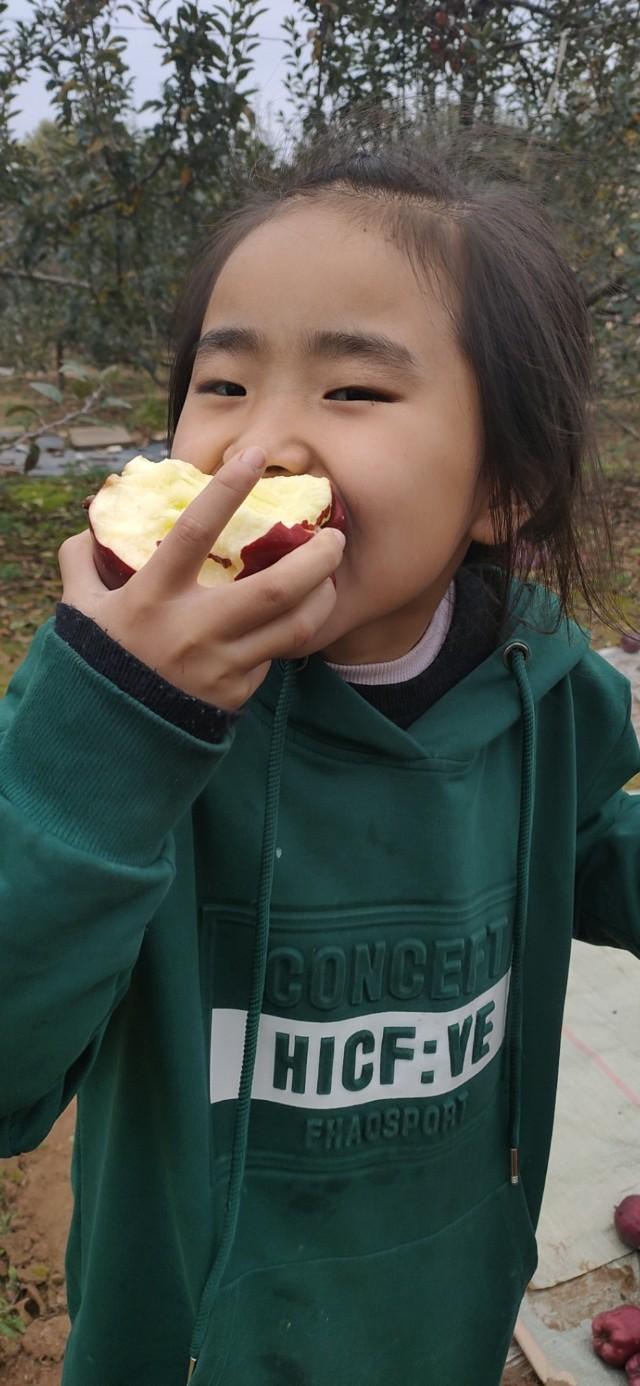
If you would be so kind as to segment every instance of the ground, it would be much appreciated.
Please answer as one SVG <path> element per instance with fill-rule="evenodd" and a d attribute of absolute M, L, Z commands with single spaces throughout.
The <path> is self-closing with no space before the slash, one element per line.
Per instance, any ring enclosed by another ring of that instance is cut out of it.
<path fill-rule="evenodd" d="M 62 1116 L 46 1140 L 36 1151 L 3 1162 L 0 1186 L 0 1381 L 3 1386 L 59 1386 L 62 1359 L 69 1327 L 64 1287 L 64 1253 L 71 1209 L 69 1162 L 76 1109 L 72 1105 Z"/>
<path fill-rule="evenodd" d="M 73 1107 L 69 1108 L 37 1151 L 4 1162 L 0 1170 L 0 1383 L 4 1386 L 59 1386 L 64 1345 L 68 1329 L 64 1292 L 63 1258 L 71 1204 L 68 1174 L 74 1115 Z M 50 478 L 3 476 L 0 471 L 0 695 L 26 652 L 35 630 L 52 611 L 60 593 L 56 552 L 64 537 L 87 526 L 81 502 L 99 478 Z M 626 417 L 625 427 L 602 425 L 602 449 L 606 467 L 607 495 L 617 553 L 617 580 L 627 621 L 635 629 L 640 629 L 640 434 L 637 420 Z M 618 643 L 619 633 L 599 622 L 590 622 L 595 646 Z M 532 1386 L 536 1379 L 524 1365 L 514 1363 L 508 1374 L 509 1386 Z M 0 424 L 2 420 L 3 386 L 0 381 Z M 12 383 L 14 403 L 17 386 Z"/>

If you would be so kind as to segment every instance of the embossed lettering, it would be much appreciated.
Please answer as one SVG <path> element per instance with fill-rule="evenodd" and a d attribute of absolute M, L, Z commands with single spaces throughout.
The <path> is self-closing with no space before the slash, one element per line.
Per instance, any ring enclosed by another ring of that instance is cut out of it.
<path fill-rule="evenodd" d="M 431 1104 L 424 1111 L 422 1124 L 424 1133 L 428 1135 L 432 1135 L 438 1132 L 440 1128 L 441 1104 Z"/>
<path fill-rule="evenodd" d="M 295 948 L 281 947 L 273 950 L 269 955 L 265 987 L 265 994 L 270 1004 L 286 1009 L 298 1004 L 302 995 L 302 983 L 293 979 L 302 977 L 304 973 L 304 956 Z"/>
<path fill-rule="evenodd" d="M 351 993 L 351 1003 L 355 1006 L 361 1006 L 366 998 L 370 1002 L 380 1001 L 383 993 L 384 967 L 387 944 L 383 941 L 378 941 L 373 944 L 356 944 L 353 951 L 353 977 Z"/>
<path fill-rule="evenodd" d="M 456 1103 L 454 1099 L 445 1099 L 442 1104 L 442 1131 L 449 1130 L 455 1124 L 456 1110 Z"/>
<path fill-rule="evenodd" d="M 313 960 L 310 993 L 311 1004 L 320 1009 L 332 1009 L 341 1002 L 344 992 L 346 972 L 346 962 L 344 951 L 337 947 L 327 946 L 317 950 Z"/>
<path fill-rule="evenodd" d="M 305 1125 L 305 1147 L 308 1149 L 313 1147 L 322 1137 L 324 1122 L 322 1118 L 307 1118 Z"/>
<path fill-rule="evenodd" d="M 480 970 L 486 970 L 487 954 L 487 930 L 483 927 L 471 933 L 467 940 L 465 952 L 463 979 L 463 990 L 465 995 L 472 994 L 480 988 Z"/>
<path fill-rule="evenodd" d="M 324 1095 L 331 1093 L 335 1048 L 335 1038 L 331 1036 L 321 1038 L 320 1047 L 316 1093 Z"/>
<path fill-rule="evenodd" d="M 465 941 L 462 937 L 456 939 L 436 940 L 434 947 L 434 956 L 433 995 L 434 999 L 450 999 L 460 997 L 462 988 L 462 967 L 464 955 Z"/>
<path fill-rule="evenodd" d="M 488 1020 L 488 1016 L 495 1010 L 495 1003 L 491 1001 L 479 1008 L 476 1014 L 472 1056 L 473 1062 L 476 1063 L 489 1052 L 490 1046 L 485 1040 L 486 1036 L 493 1031 L 493 1023 Z"/>
<path fill-rule="evenodd" d="M 414 1049 L 400 1046 L 398 1042 L 402 1039 L 415 1039 L 416 1031 L 414 1026 L 386 1026 L 383 1031 L 380 1059 L 380 1083 L 385 1085 L 394 1083 L 396 1061 L 411 1060 L 414 1056 Z"/>
<path fill-rule="evenodd" d="M 418 1129 L 420 1117 L 419 1111 L 417 1107 L 412 1106 L 403 1108 L 402 1117 L 402 1126 L 401 1128 L 403 1137 L 408 1136 Z"/>
<path fill-rule="evenodd" d="M 427 954 L 426 946 L 421 940 L 409 938 L 397 944 L 393 949 L 390 972 L 389 991 L 392 996 L 402 1000 L 417 997 L 423 989 Z"/>
<path fill-rule="evenodd" d="M 423 1052 L 426 1054 L 433 1054 L 437 1052 L 437 1040 L 426 1040 L 423 1044 Z M 434 1070 L 426 1070 L 421 1073 L 421 1084 L 428 1084 L 433 1083 L 435 1074 L 434 1075 Z"/>
<path fill-rule="evenodd" d="M 343 1117 L 337 1118 L 328 1118 L 325 1124 L 326 1128 L 325 1149 L 342 1149 Z"/>
<path fill-rule="evenodd" d="M 379 1139 L 382 1123 L 382 1114 L 379 1110 L 375 1110 L 366 1114 L 365 1121 L 365 1140 L 370 1141 Z"/>
<path fill-rule="evenodd" d="M 382 1132 L 383 1136 L 388 1139 L 398 1136 L 400 1121 L 400 1109 L 397 1107 L 384 1108 Z"/>
<path fill-rule="evenodd" d="M 505 968 L 505 960 L 504 956 L 509 937 L 509 921 L 505 919 L 488 926 L 487 935 L 489 946 L 489 979 L 494 979 L 501 975 Z"/>
<path fill-rule="evenodd" d="M 288 1074 L 292 1075 L 291 1091 L 304 1094 L 306 1082 L 306 1076 L 309 1041 L 307 1036 L 293 1036 L 293 1055 L 289 1050 L 289 1035 L 285 1032 L 277 1032 L 275 1038 L 273 1085 L 277 1089 L 286 1090 Z"/>
<path fill-rule="evenodd" d="M 345 1117 L 309 1118 L 305 1121 L 304 1144 L 307 1149 L 340 1150 L 352 1149 L 364 1143 L 373 1144 L 394 1139 L 441 1138 L 459 1127 L 465 1119 L 469 1091 L 465 1088 L 453 1097 L 420 1105 L 376 1107 L 363 1114 L 353 1113 Z"/>
<path fill-rule="evenodd" d="M 361 1144 L 362 1140 L 362 1135 L 359 1116 L 354 1114 L 347 1126 L 347 1130 L 345 1140 L 345 1145 L 347 1148 L 352 1146 Z"/>
<path fill-rule="evenodd" d="M 453 1024 L 448 1027 L 448 1036 L 451 1073 L 453 1077 L 459 1076 L 463 1070 L 466 1051 L 473 1021 L 472 1015 L 468 1015 L 465 1019 L 461 1030 L 459 1024 Z"/>
<path fill-rule="evenodd" d="M 358 1091 L 369 1085 L 372 1079 L 374 1071 L 374 1065 L 370 1062 L 361 1064 L 360 1074 L 356 1075 L 355 1068 L 358 1048 L 365 1054 L 373 1053 L 375 1049 L 375 1038 L 369 1030 L 359 1030 L 352 1035 L 345 1041 L 342 1070 L 342 1079 L 343 1085 L 347 1091 Z"/>

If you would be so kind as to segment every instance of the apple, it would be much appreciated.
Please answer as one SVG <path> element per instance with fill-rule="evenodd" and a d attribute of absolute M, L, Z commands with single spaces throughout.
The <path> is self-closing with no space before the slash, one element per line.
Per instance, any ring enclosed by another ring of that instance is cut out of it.
<path fill-rule="evenodd" d="M 109 474 L 97 493 L 83 501 L 93 539 L 95 566 L 102 581 L 110 590 L 122 586 L 151 556 L 191 501 L 206 487 L 212 478 L 188 463 L 169 457 L 157 463 L 138 455 L 126 464 L 121 474 Z M 200 584 L 207 587 L 238 579 L 260 571 L 310 539 L 326 523 L 347 532 L 344 510 L 327 479 L 306 474 L 261 477 L 217 538 L 197 577 Z"/>

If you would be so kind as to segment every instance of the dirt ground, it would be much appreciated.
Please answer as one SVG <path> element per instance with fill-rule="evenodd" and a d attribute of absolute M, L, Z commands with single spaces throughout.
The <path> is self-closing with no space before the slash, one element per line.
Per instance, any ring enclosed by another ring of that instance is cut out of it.
<path fill-rule="evenodd" d="M 3 1386 L 59 1386 L 62 1360 L 69 1327 L 64 1286 L 64 1255 L 72 1203 L 69 1179 L 69 1166 L 76 1108 L 72 1104 L 61 1117 L 46 1140 L 36 1151 L 3 1162 L 0 1195 L 0 1272 L 4 1278 L 4 1298 L 0 1295 L 0 1328 L 4 1323 L 4 1332 L 0 1333 L 0 1381 Z M 7 1335 L 19 1319 L 23 1331 L 15 1330 L 15 1337 Z"/>

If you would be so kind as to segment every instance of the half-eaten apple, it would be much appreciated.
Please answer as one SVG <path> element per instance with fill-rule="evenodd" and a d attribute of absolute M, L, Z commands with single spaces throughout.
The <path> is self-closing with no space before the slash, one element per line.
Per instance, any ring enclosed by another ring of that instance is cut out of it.
<path fill-rule="evenodd" d="M 97 493 L 83 501 L 93 539 L 95 566 L 102 581 L 109 589 L 119 588 L 146 563 L 189 504 L 209 484 L 211 477 L 188 463 L 169 457 L 156 464 L 140 455 L 127 463 L 120 474 L 109 474 Z M 218 536 L 199 573 L 197 582 L 208 587 L 242 578 L 266 568 L 291 551 L 308 541 L 322 526 L 329 524 L 346 532 L 344 510 L 326 478 L 306 474 L 261 477 Z"/>

